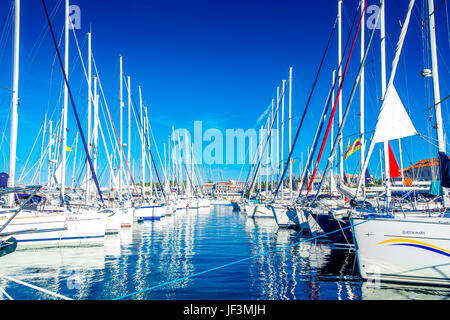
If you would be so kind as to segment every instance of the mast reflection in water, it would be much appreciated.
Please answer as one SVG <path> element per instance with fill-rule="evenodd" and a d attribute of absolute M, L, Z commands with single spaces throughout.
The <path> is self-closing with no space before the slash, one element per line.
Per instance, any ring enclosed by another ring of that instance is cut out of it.
<path fill-rule="evenodd" d="M 133 228 L 121 230 L 120 234 L 107 236 L 104 246 L 72 248 L 40 248 L 21 250 L 0 258 L 0 273 L 10 276 L 75 299 L 112 299 L 160 285 L 164 285 L 130 296 L 125 299 L 141 299 L 162 300 L 171 299 L 204 300 L 250 300 L 254 299 L 279 300 L 293 299 L 302 300 L 407 299 L 444 299 L 449 297 L 449 291 L 445 289 L 382 284 L 375 288 L 363 283 L 358 275 L 356 259 L 354 252 L 334 250 L 331 243 L 323 240 L 300 242 L 304 240 L 298 231 L 278 228 L 273 219 L 253 219 L 232 210 L 232 206 L 215 206 L 210 209 L 180 210 L 173 215 L 160 220 L 134 224 Z M 1 279 L 0 284 L 14 299 L 49 299 L 46 295 Z M 194 274 L 247 258 L 256 257 L 193 277 L 188 277 Z"/>

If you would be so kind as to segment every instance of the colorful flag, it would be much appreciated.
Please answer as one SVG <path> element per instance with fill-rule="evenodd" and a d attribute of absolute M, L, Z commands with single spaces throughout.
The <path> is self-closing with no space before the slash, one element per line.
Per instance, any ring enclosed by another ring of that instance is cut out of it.
<path fill-rule="evenodd" d="M 358 150 L 360 149 L 360 138 L 357 138 L 354 143 L 353 143 L 351 147 L 349 146 L 348 145 L 344 160 L 347 160 L 348 156 L 349 156 L 354 153 Z"/>
<path fill-rule="evenodd" d="M 393 178 L 397 178 L 402 176 L 401 171 L 397 162 L 390 146 L 390 144 L 388 144 L 389 148 L 389 163 L 390 177 Z"/>

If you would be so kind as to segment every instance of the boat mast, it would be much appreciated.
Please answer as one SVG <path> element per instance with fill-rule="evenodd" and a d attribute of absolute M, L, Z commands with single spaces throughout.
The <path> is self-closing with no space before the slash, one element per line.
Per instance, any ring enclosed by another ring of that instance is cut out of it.
<path fill-rule="evenodd" d="M 292 67 L 290 67 L 289 70 L 289 154 L 291 154 L 292 148 Z M 289 198 L 292 199 L 292 160 L 289 160 Z"/>
<path fill-rule="evenodd" d="M 152 163 L 153 159 L 149 155 L 148 158 L 149 173 L 150 185 L 150 197 L 153 197 L 153 178 Z M 145 133 L 144 137 L 149 141 L 150 141 L 149 124 L 148 115 L 148 111 L 147 106 L 144 106 L 145 120 L 144 125 L 145 123 Z M 148 147 L 148 151 L 150 155 L 151 152 L 151 145 L 149 142 Z M 155 197 L 157 194 L 157 192 L 155 192 Z"/>
<path fill-rule="evenodd" d="M 140 114 L 141 114 L 140 118 L 140 122 L 141 130 L 140 129 L 141 137 L 141 159 L 142 167 L 141 166 L 142 174 L 142 178 L 141 176 L 142 182 L 142 187 L 143 201 L 145 198 L 145 157 L 144 136 L 144 131 L 143 116 L 144 118 L 142 100 L 141 87 L 139 86 L 139 90 L 140 110 Z"/>
<path fill-rule="evenodd" d="M 127 77 L 128 83 L 128 122 L 127 126 L 128 132 L 127 155 L 128 161 L 130 164 L 131 160 L 131 83 L 130 76 Z"/>
<path fill-rule="evenodd" d="M 446 153 L 446 148 L 443 131 L 443 124 L 441 110 L 441 103 L 439 83 L 439 78 L 437 56 L 436 38 L 435 31 L 434 0 L 428 0 L 429 25 L 430 39 L 430 45 L 432 65 L 433 93 L 434 97 L 436 124 L 436 129 L 437 133 L 439 153 L 440 152 Z M 446 207 L 449 205 L 449 201 L 447 192 L 447 188 L 442 188 L 443 200 L 443 206 Z"/>
<path fill-rule="evenodd" d="M 266 195 L 267 199 L 269 196 L 269 151 L 270 153 L 269 148 L 271 146 L 268 146 L 266 156 L 266 188 L 265 186 Z M 267 119 L 267 136 L 269 133 L 269 125 L 271 117 L 270 118 L 270 114 Z M 265 136 L 265 139 L 269 139 L 268 137 L 266 138 Z M 273 101 L 272 102 L 273 104 Z"/>
<path fill-rule="evenodd" d="M 334 159 L 331 167 L 330 168 L 330 194 L 332 195 L 335 190 L 334 179 L 334 169 L 333 171 L 334 163 Z M 331 153 L 334 147 L 334 119 L 333 122 L 331 124 L 331 130 L 330 141 Z M 333 86 L 331 99 L 333 99 L 330 101 L 334 101 L 335 97 L 335 86 Z M 332 83 L 336 82 L 335 81 L 336 69 L 334 69 L 332 75 Z"/>
<path fill-rule="evenodd" d="M 88 129 L 87 132 L 88 148 L 90 156 L 92 156 L 92 137 L 91 139 L 92 131 L 92 98 L 93 100 L 92 93 L 92 51 L 91 34 L 89 31 L 88 36 L 88 126 L 87 124 Z M 86 166 L 86 172 L 85 177 L 86 185 L 86 193 L 85 200 L 87 204 L 90 194 L 90 170 L 89 166 Z"/>
<path fill-rule="evenodd" d="M 339 84 L 342 78 L 342 0 L 339 0 L 338 3 L 338 61 L 339 67 L 338 72 Z M 343 150 L 343 139 L 339 143 L 339 153 L 340 161 L 339 159 L 340 169 L 340 174 L 341 182 L 345 181 L 344 180 L 344 164 L 343 155 L 344 157 Z M 339 127 L 341 126 L 342 120 L 342 94 L 340 94 L 338 103 L 339 103 L 338 107 Z"/>
<path fill-rule="evenodd" d="M 186 186 L 183 186 L 184 183 L 183 178 L 182 161 L 183 161 L 181 151 L 181 147 L 180 134 L 179 130 L 177 135 L 178 147 L 178 157 L 179 163 L 178 161 L 179 167 L 179 187 L 181 183 L 182 188 L 183 187 L 185 187 L 181 189 L 184 189 L 184 194 L 186 197 Z M 186 181 L 187 183 L 187 178 Z"/>
<path fill-rule="evenodd" d="M 99 96 L 97 92 L 98 78 L 94 76 L 94 95 L 93 93 L 94 101 L 94 110 L 93 117 L 94 123 L 92 135 L 93 141 L 93 150 L 92 155 L 93 161 L 93 165 L 95 172 L 97 172 L 98 150 L 98 131 L 99 117 L 98 119 Z"/>
<path fill-rule="evenodd" d="M 402 182 L 402 185 L 404 185 L 404 174 L 403 169 L 404 169 L 403 165 L 402 154 L 401 139 L 398 139 L 399 150 L 400 156 L 400 166 Z"/>
<path fill-rule="evenodd" d="M 385 0 L 380 0 L 380 11 L 381 26 L 380 30 L 381 44 L 381 69 L 382 91 L 382 96 L 384 100 L 386 92 L 387 87 L 386 80 L 386 49 L 385 26 Z M 389 150 L 389 145 L 388 141 L 383 142 L 384 156 L 384 174 L 386 193 L 386 207 L 388 210 L 391 200 L 391 183 L 390 179 Z"/>
<path fill-rule="evenodd" d="M 263 127 L 261 124 L 259 134 L 259 142 L 258 146 L 259 146 L 259 156 L 262 160 L 262 145 L 263 137 L 262 135 L 263 131 Z M 261 196 L 262 190 L 262 169 L 261 167 L 259 174 L 259 193 Z M 254 159 L 253 158 L 250 152 L 250 159 Z"/>
<path fill-rule="evenodd" d="M 74 158 L 73 160 L 72 177 L 72 181 L 71 188 L 74 189 L 75 171 L 76 166 L 77 152 L 78 137 L 79 133 L 77 131 L 76 135 L 75 144 Z"/>
<path fill-rule="evenodd" d="M 190 184 L 188 180 L 189 179 L 188 176 L 189 175 L 188 168 L 189 161 L 188 158 L 189 153 L 188 148 L 188 142 L 187 133 L 187 129 L 185 129 L 185 135 L 184 139 L 185 145 L 185 157 L 184 162 L 185 160 L 186 181 L 186 185 L 187 195 L 189 197 L 191 197 L 191 191 Z"/>
<path fill-rule="evenodd" d="M 47 127 L 47 113 L 45 113 L 44 121 L 44 125 L 42 139 L 41 150 L 41 154 L 39 162 L 38 182 L 39 185 L 41 185 L 41 174 L 43 162 L 44 146 L 46 133 Z"/>
<path fill-rule="evenodd" d="M 281 147 L 280 152 L 281 150 L 279 171 L 283 169 L 284 167 L 284 151 L 283 153 L 284 145 L 284 116 L 285 96 L 286 80 L 282 80 L 282 100 L 281 104 L 282 108 L 281 123 Z M 284 184 L 282 180 L 281 182 L 281 199 L 285 198 L 284 197 Z"/>
<path fill-rule="evenodd" d="M 49 124 L 49 138 L 48 157 L 48 166 L 47 185 L 48 189 L 49 189 L 51 185 L 52 169 L 52 147 L 54 139 L 53 140 L 52 125 L 53 123 L 50 119 Z"/>
<path fill-rule="evenodd" d="M 270 180 L 271 190 L 273 193 L 273 180 L 274 170 L 273 166 L 274 154 L 274 143 L 273 139 L 274 135 L 273 134 L 270 138 L 270 146 L 271 144 L 270 150 L 271 148 L 270 155 L 270 160 L 271 176 Z M 273 112 L 274 104 L 274 99 L 272 99 L 271 111 L 271 115 L 270 119 L 272 120 L 273 123 L 274 116 Z M 270 130 L 268 124 L 268 135 Z"/>
<path fill-rule="evenodd" d="M 292 146 L 292 116 L 291 118 L 292 112 L 292 73 L 293 69 L 294 68 L 290 67 L 289 76 L 289 113 L 288 111 L 289 122 L 288 127 L 289 125 L 289 154 L 291 154 Z M 289 166 L 289 191 L 290 193 L 289 196 L 291 200 L 293 196 L 292 194 L 293 184 L 292 180 L 293 176 L 292 167 L 292 160 L 288 160 L 290 161 Z"/>
<path fill-rule="evenodd" d="M 122 56 L 120 56 L 120 74 L 119 79 L 120 81 L 119 90 L 120 108 L 119 106 L 120 118 L 120 142 L 118 142 L 122 145 L 120 147 L 121 149 L 123 145 L 122 140 L 123 142 L 123 105 L 124 107 L 123 98 L 123 81 L 122 77 L 123 73 L 123 67 Z M 122 180 L 123 160 L 123 156 L 120 152 L 120 148 L 119 151 L 119 156 L 120 160 L 119 171 L 119 201 L 122 201 L 122 196 L 123 188 L 122 184 L 123 184 Z"/>
<path fill-rule="evenodd" d="M 362 175 L 366 175 L 363 171 L 364 164 L 365 160 L 365 137 L 364 133 L 365 127 L 364 119 L 365 109 L 365 68 L 363 64 L 361 72 L 360 89 L 360 133 L 359 137 L 360 145 L 360 170 Z M 365 50 L 365 26 L 361 30 L 361 55 L 360 59 L 361 63 L 363 62 Z M 365 4 L 366 0 L 361 0 L 362 21 L 365 21 Z M 362 186 L 363 194 L 365 193 L 365 179 Z"/>
<path fill-rule="evenodd" d="M 67 129 L 68 107 L 68 87 L 65 81 L 64 88 L 64 101 L 63 114 L 62 145 L 61 143 L 62 151 L 61 176 L 61 189 L 60 193 L 61 197 L 61 203 L 64 204 L 65 190 L 65 182 L 66 160 L 67 136 Z M 64 72 L 67 76 L 67 81 L 69 76 L 68 72 L 69 66 L 69 0 L 66 0 L 65 5 L 65 43 L 64 66 Z"/>
<path fill-rule="evenodd" d="M 20 0 L 15 0 L 15 15 L 14 38 L 14 46 L 13 79 L 13 88 L 11 116 L 10 141 L 10 148 L 9 171 L 8 187 L 15 187 L 15 178 L 16 156 L 17 139 L 18 121 L 18 95 L 19 73 L 19 49 L 20 41 L 19 43 L 20 35 Z M 10 193 L 8 197 L 8 206 L 10 207 L 14 206 L 14 194 Z"/>
<path fill-rule="evenodd" d="M 277 86 L 277 107 L 275 117 L 276 115 L 276 126 L 277 124 L 275 136 L 276 142 L 276 160 L 275 164 L 276 176 L 276 181 L 278 181 L 279 177 L 279 157 L 280 153 L 279 138 L 279 122 L 280 118 L 279 113 L 279 108 L 281 103 L 280 98 L 280 88 L 281 87 Z M 272 194 L 274 190 L 275 189 L 272 189 Z"/>

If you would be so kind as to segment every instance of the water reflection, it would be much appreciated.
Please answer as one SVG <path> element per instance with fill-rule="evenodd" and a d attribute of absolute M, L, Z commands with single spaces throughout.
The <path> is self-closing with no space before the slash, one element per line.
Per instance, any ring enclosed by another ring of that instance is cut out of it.
<path fill-rule="evenodd" d="M 261 219 L 248 219 L 246 223 L 246 231 L 250 234 L 251 240 L 251 254 L 256 255 L 266 252 L 270 253 L 256 257 L 250 270 L 252 280 L 252 286 L 254 291 L 259 291 L 258 296 L 253 298 L 264 299 L 320 299 L 320 283 L 316 278 L 316 273 L 326 262 L 326 258 L 330 251 L 330 245 L 315 241 L 308 241 L 302 237 L 301 233 L 297 230 L 282 229 L 277 227 L 272 221 Z"/>
<path fill-rule="evenodd" d="M 371 284 L 373 283 L 364 282 L 361 287 L 362 299 L 367 300 L 443 300 L 450 300 L 450 288 L 438 287 L 433 287 L 397 284 L 385 283 Z"/>
<path fill-rule="evenodd" d="M 5 274 L 76 299 L 113 299 L 135 292 L 146 290 L 127 298 L 132 299 L 227 299 L 244 300 L 271 299 L 275 300 L 304 299 L 352 300 L 359 299 L 449 299 L 450 290 L 431 288 L 383 284 L 375 288 L 361 281 L 357 271 L 356 257 L 353 251 L 334 250 L 331 244 L 322 240 L 309 241 L 301 235 L 299 231 L 279 228 L 273 219 L 253 219 L 232 210 L 232 206 L 214 206 L 210 209 L 181 210 L 158 221 L 148 221 L 121 229 L 120 234 L 106 237 L 104 246 L 33 249 L 18 251 L 0 258 L 0 273 Z M 5 289 L 14 299 L 49 299 L 50 297 L 0 279 L 0 287 Z M 207 273 L 201 272 L 213 269 Z M 193 277 L 197 273 L 203 273 Z"/>
<path fill-rule="evenodd" d="M 76 299 L 85 299 L 89 297 L 91 293 L 91 288 L 90 284 L 94 279 L 102 281 L 102 278 L 97 277 L 96 271 L 104 269 L 105 265 L 104 263 L 105 249 L 102 245 L 89 247 L 72 247 L 50 248 L 41 249 L 39 248 L 31 248 L 18 251 L 3 257 L 0 264 L 0 273 L 7 275 L 20 280 L 70 297 Z M 5 289 L 14 299 L 47 299 L 52 298 L 47 295 L 2 279 L 0 282 L 0 287 Z"/>
<path fill-rule="evenodd" d="M 343 300 L 357 300 L 361 298 L 360 288 L 362 281 L 358 273 L 356 256 L 354 252 L 350 250 L 332 249 L 326 257 L 326 262 L 318 272 L 318 278 L 322 281 L 327 282 L 335 286 L 335 295 L 334 299 Z"/>

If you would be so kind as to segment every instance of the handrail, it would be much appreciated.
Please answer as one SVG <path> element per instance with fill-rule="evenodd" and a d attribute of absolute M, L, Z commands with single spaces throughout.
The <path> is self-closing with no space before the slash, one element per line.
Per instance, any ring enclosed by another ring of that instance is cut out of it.
<path fill-rule="evenodd" d="M 21 204 L 19 208 L 10 211 L 15 213 L 0 227 L 0 234 L 9 224 L 17 215 L 24 207 L 37 193 L 42 187 L 43 186 L 37 185 L 39 186 L 21 187 L 7 188 L 4 190 L 9 191 L 4 193 L 7 193 L 18 192 L 14 190 L 21 190 L 21 191 L 34 189 L 34 190 L 26 200 Z"/>

